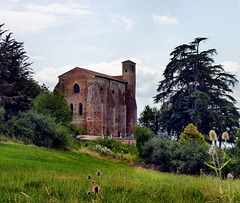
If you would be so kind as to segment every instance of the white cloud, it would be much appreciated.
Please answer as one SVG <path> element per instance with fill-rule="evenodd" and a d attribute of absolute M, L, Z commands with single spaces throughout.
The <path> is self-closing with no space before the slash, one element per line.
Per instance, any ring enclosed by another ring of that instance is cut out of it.
<path fill-rule="evenodd" d="M 45 84 L 47 86 L 52 90 L 56 85 L 58 81 L 58 76 L 72 69 L 73 67 L 69 65 L 68 65 L 61 67 L 57 68 L 53 67 L 46 67 L 39 71 L 34 75 L 34 79 L 42 84 Z"/>
<path fill-rule="evenodd" d="M 104 50 L 100 49 L 97 47 L 91 47 L 85 48 L 87 47 L 82 47 L 78 46 L 76 49 L 83 52 L 95 52 L 96 54 L 96 52 L 100 53 L 104 53 Z"/>
<path fill-rule="evenodd" d="M 178 24 L 179 20 L 174 17 L 173 17 L 166 15 L 163 16 L 153 15 L 152 18 L 154 21 L 160 24 L 166 25 L 169 24 Z"/>
<path fill-rule="evenodd" d="M 37 61 L 41 61 L 45 60 L 45 57 L 43 56 L 29 56 L 30 60 Z"/>
<path fill-rule="evenodd" d="M 42 5 L 34 4 L 28 4 L 24 6 L 22 10 L 0 9 L 0 17 L 1 21 L 8 25 L 9 30 L 14 30 L 14 33 L 23 33 L 36 32 L 42 29 L 50 27 L 57 23 L 61 23 L 63 18 L 74 15 L 74 16 L 78 16 L 87 15 L 92 13 L 85 7 L 77 4 L 65 3 L 57 4 Z"/>
<path fill-rule="evenodd" d="M 33 4 L 29 4 L 25 7 L 29 10 L 40 13 L 45 14 L 56 15 L 54 14 L 61 15 L 84 15 L 93 13 L 87 10 L 86 11 L 87 6 L 83 6 L 76 4 L 71 3 L 65 4 L 61 3 L 63 4 L 57 3 L 59 4 L 41 5 Z"/>
<path fill-rule="evenodd" d="M 120 75 L 122 74 L 121 63 L 121 62 L 125 60 L 126 59 L 121 58 L 120 59 L 110 62 L 93 63 L 88 65 L 84 67 L 82 67 L 93 71 L 94 71 L 109 75 L 115 76 Z"/>
<path fill-rule="evenodd" d="M 49 27 L 55 22 L 56 18 L 56 17 L 33 12 L 31 11 L 29 12 L 21 11 L 1 10 L 0 11 L 0 19 L 7 25 L 10 30 L 14 30 L 14 33 L 21 33 L 36 32 L 44 28 Z"/>
<path fill-rule="evenodd" d="M 134 22 L 132 19 L 125 17 L 127 16 L 116 14 L 108 14 L 108 16 L 110 16 L 114 24 L 115 23 L 119 23 L 123 22 L 125 25 L 125 27 L 126 31 L 130 31 L 132 29 Z"/>
<path fill-rule="evenodd" d="M 236 63 L 238 62 L 225 61 L 225 62 L 220 63 L 222 64 L 225 71 L 232 74 L 236 75 L 237 78 L 240 79 L 240 64 Z"/>

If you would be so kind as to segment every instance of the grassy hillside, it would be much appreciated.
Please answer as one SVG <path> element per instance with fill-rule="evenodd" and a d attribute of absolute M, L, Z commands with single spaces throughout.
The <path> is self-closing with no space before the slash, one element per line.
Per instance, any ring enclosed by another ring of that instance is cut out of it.
<path fill-rule="evenodd" d="M 219 182 L 216 178 L 210 177 L 203 178 L 186 176 L 180 176 L 171 174 L 149 171 L 139 168 L 128 166 L 122 163 L 117 163 L 95 158 L 89 155 L 73 152 L 67 152 L 43 149 L 32 146 L 28 146 L 12 144 L 6 144 L 0 143 L 0 174 L 1 178 L 0 187 L 0 202 L 9 202 L 10 198 L 12 203 L 16 200 L 24 202 L 26 198 L 20 193 L 23 192 L 27 194 L 31 197 L 31 202 L 91 202 L 91 198 L 95 195 L 86 195 L 90 185 L 87 176 L 89 173 L 93 175 L 93 179 L 97 181 L 96 174 L 97 170 L 101 170 L 100 182 L 101 192 L 104 202 L 201 202 L 221 200 L 221 195 L 216 191 L 220 191 L 218 187 Z M 235 202 L 240 201 L 239 193 L 240 181 L 233 180 L 232 187 Z M 223 191 L 225 195 L 230 194 L 230 181 L 225 181 Z"/>

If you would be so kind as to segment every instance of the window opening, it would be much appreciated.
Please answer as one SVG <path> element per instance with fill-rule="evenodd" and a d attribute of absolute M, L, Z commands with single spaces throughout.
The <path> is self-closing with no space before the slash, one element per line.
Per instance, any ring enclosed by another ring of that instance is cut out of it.
<path fill-rule="evenodd" d="M 82 115 L 83 111 L 83 107 L 82 103 L 79 103 L 79 115 Z"/>
<path fill-rule="evenodd" d="M 74 86 L 74 93 L 80 93 L 80 88 L 78 84 L 76 83 Z"/>

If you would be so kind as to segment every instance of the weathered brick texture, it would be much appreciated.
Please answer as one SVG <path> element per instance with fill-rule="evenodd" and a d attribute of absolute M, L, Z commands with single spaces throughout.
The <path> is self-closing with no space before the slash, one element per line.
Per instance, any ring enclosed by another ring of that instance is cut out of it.
<path fill-rule="evenodd" d="M 101 135 L 124 136 L 133 134 L 135 127 L 137 124 L 137 108 L 135 96 L 136 76 L 135 63 L 129 60 L 122 62 L 122 76 L 111 76 L 103 74 L 77 67 L 59 76 L 59 81 L 55 88 L 62 92 L 72 108 L 74 118 L 73 123 L 86 129 L 89 135 Z"/>

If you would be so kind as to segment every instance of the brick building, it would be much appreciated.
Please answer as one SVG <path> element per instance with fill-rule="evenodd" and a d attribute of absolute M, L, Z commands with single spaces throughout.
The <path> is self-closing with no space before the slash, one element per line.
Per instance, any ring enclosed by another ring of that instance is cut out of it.
<path fill-rule="evenodd" d="M 86 128 L 89 135 L 103 135 L 124 136 L 134 134 L 134 129 L 137 124 L 137 108 L 135 96 L 136 74 L 135 63 L 129 60 L 122 62 L 122 76 L 110 76 L 85 69 L 77 67 L 59 76 L 59 81 L 55 88 L 64 94 L 72 110 L 74 118 L 73 123 L 81 127 Z"/>

